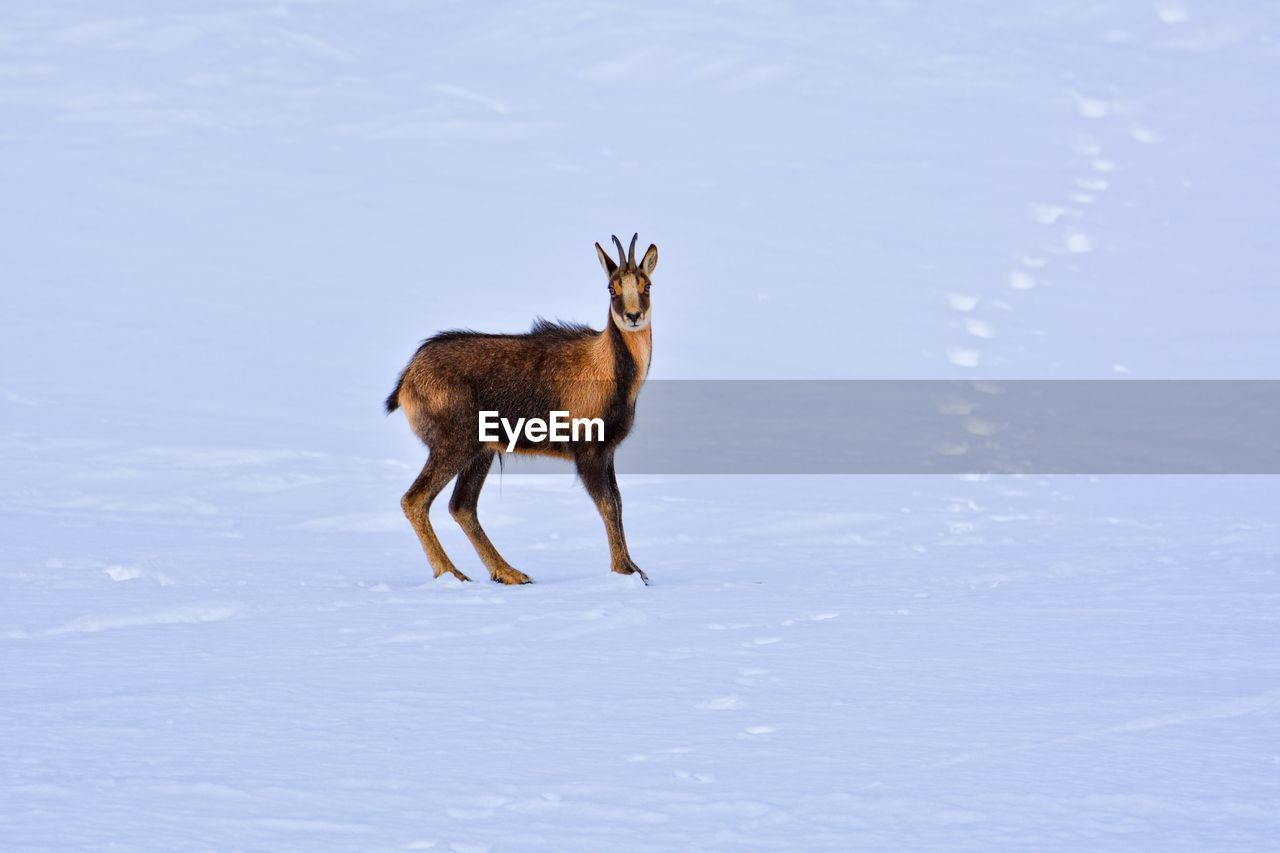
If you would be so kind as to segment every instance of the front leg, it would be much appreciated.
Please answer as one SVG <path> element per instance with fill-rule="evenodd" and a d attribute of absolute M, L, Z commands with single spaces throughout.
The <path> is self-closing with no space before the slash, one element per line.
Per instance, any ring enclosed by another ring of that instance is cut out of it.
<path fill-rule="evenodd" d="M 648 585 L 647 575 L 634 563 L 626 549 L 625 540 L 622 525 L 622 499 L 616 476 L 616 471 L 613 454 L 609 454 L 607 464 L 607 486 L 617 511 L 618 527 L 619 535 L 623 541 L 623 554 L 625 562 L 621 567 L 615 560 L 612 571 L 622 574 L 638 574 L 644 583 Z"/>
<path fill-rule="evenodd" d="M 613 454 L 611 450 L 606 454 L 584 453 L 576 459 L 578 472 L 586 489 L 596 505 L 605 524 L 611 555 L 612 572 L 622 574 L 638 574 L 644 583 L 648 584 L 647 577 L 631 558 L 628 552 L 622 520 L 622 503 L 614 466 Z"/>

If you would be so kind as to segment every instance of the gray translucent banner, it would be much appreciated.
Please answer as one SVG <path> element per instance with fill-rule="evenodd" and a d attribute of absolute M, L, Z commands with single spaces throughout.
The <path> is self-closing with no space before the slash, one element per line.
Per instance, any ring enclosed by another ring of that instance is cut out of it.
<path fill-rule="evenodd" d="M 959 473 L 1280 474 L 1280 381 L 1115 381 L 651 381 L 641 391 L 633 432 L 618 452 L 618 468 L 621 473 L 702 474 L 954 474 Z"/>

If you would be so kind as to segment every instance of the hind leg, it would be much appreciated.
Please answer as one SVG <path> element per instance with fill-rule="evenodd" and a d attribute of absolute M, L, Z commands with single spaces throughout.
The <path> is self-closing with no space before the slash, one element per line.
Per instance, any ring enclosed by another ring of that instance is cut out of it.
<path fill-rule="evenodd" d="M 461 581 L 469 581 L 467 577 L 456 569 L 444 551 L 430 523 L 429 510 L 434 499 L 467 462 L 467 454 L 433 449 L 422 471 L 401 500 L 402 509 L 416 532 L 436 577 L 446 573 L 452 574 Z"/>
<path fill-rule="evenodd" d="M 524 584 L 533 582 L 528 576 L 513 567 L 504 559 L 493 545 L 479 523 L 477 512 L 478 498 L 493 461 L 494 451 L 484 451 L 472 459 L 459 474 L 449 505 L 450 513 L 462 528 L 488 569 L 493 581 L 508 584 Z"/>

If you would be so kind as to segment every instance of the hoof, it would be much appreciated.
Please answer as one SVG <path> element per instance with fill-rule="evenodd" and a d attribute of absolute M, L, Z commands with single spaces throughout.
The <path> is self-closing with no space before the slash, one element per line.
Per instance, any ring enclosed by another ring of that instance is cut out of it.
<path fill-rule="evenodd" d="M 645 585 L 649 585 L 649 581 L 646 574 L 637 566 L 633 563 L 620 566 L 614 566 L 612 571 L 616 573 L 626 575 L 637 574 Z"/>
<path fill-rule="evenodd" d="M 459 582 L 470 582 L 470 578 L 456 569 L 452 569 L 440 573 L 435 576 L 439 578 L 446 574 L 452 574 Z"/>
<path fill-rule="evenodd" d="M 516 585 L 529 584 L 533 583 L 532 579 L 522 572 L 515 569 L 510 569 L 492 573 L 491 578 L 494 582 L 509 585 Z"/>

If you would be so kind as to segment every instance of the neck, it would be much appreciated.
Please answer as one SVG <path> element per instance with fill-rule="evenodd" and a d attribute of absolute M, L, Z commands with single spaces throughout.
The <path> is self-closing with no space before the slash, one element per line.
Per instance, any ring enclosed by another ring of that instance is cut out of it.
<path fill-rule="evenodd" d="M 609 339 L 611 346 L 616 347 L 620 344 L 635 363 L 637 368 L 638 377 L 642 382 L 646 376 L 651 362 L 652 346 L 652 324 L 647 324 L 643 330 L 634 332 L 625 331 L 618 327 L 611 312 L 607 320 L 605 337 Z"/>

